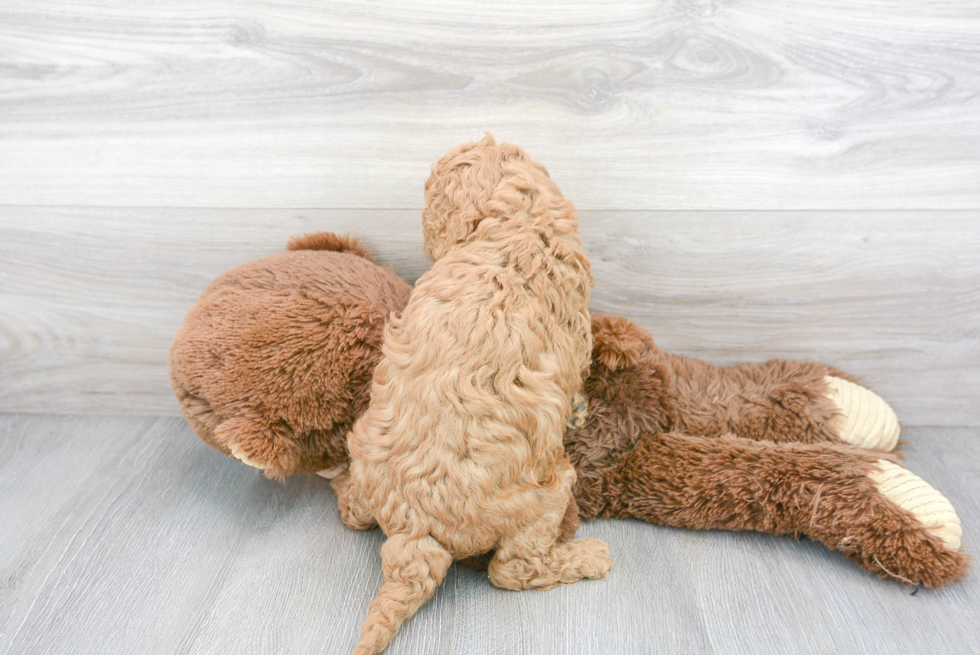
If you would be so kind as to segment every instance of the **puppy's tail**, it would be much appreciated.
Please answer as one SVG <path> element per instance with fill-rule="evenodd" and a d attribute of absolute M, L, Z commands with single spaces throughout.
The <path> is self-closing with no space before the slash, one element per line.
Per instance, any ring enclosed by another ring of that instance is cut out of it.
<path fill-rule="evenodd" d="M 404 621 L 411 617 L 433 594 L 444 578 L 452 560 L 451 555 L 431 536 L 416 538 L 401 534 L 395 534 L 388 537 L 381 549 L 381 555 L 385 581 L 375 600 L 371 603 L 368 616 L 361 629 L 361 640 L 354 651 L 354 655 L 374 655 L 381 652 L 391 641 Z"/>
<path fill-rule="evenodd" d="M 372 262 L 374 261 L 372 254 L 357 238 L 349 235 L 341 235 L 325 231 L 323 232 L 314 232 L 290 237 L 287 244 L 287 249 L 291 251 L 300 250 L 319 250 L 350 253 L 364 258 Z"/>

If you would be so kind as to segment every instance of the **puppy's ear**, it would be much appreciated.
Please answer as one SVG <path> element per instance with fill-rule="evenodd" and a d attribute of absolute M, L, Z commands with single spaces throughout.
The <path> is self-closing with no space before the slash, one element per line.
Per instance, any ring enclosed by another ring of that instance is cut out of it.
<path fill-rule="evenodd" d="M 652 338 L 642 327 L 623 317 L 592 312 L 593 361 L 613 371 L 622 368 L 635 366 L 643 354 L 652 344 Z"/>

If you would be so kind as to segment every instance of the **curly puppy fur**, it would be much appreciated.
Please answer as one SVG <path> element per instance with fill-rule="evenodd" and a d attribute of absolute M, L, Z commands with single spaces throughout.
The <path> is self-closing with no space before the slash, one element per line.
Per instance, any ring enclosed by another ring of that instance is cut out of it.
<path fill-rule="evenodd" d="M 496 550 L 487 570 L 492 584 L 509 589 L 543 588 L 605 575 L 610 566 L 606 546 L 595 539 L 557 543 L 576 477 L 562 446 L 563 429 L 589 363 L 591 336 L 588 308 L 591 275 L 578 232 L 577 214 L 542 167 L 513 144 L 496 145 L 489 135 L 481 141 L 456 148 L 436 163 L 426 185 L 426 208 L 423 213 L 425 248 L 435 265 L 417 282 L 402 315 L 393 317 L 386 330 L 382 358 L 374 376 L 369 409 L 356 423 L 347 441 L 352 459 L 345 517 L 361 528 L 373 516 L 388 538 L 381 552 L 385 581 L 362 628 L 357 653 L 378 653 L 439 585 L 452 561 Z"/>

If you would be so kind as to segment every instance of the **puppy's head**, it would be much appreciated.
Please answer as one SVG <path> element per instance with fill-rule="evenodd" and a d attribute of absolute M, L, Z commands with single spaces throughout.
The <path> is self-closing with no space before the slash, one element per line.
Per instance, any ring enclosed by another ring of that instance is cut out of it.
<path fill-rule="evenodd" d="M 449 152 L 433 165 L 431 173 L 425 185 L 426 205 L 422 216 L 426 253 L 435 262 L 455 245 L 465 241 L 477 230 L 477 226 L 486 218 L 520 219 L 529 215 L 536 199 L 544 194 L 560 194 L 544 167 L 533 160 L 518 146 L 506 143 L 496 144 L 492 135 L 488 133 L 483 139 L 457 147 Z"/>

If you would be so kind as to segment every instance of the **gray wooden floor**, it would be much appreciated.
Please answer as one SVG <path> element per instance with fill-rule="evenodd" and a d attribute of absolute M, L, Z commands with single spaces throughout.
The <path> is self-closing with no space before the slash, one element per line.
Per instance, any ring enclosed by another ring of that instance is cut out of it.
<path fill-rule="evenodd" d="M 353 533 L 342 527 L 327 481 L 308 475 L 277 484 L 207 448 L 178 418 L 10 415 L 0 420 L 0 653 L 344 653 L 353 648 L 366 607 L 380 585 L 379 532 Z M 510 593 L 492 588 L 483 576 L 456 565 L 435 597 L 400 632 L 389 652 L 474 654 L 525 653 L 969 653 L 980 641 L 980 577 L 912 596 L 907 588 L 873 577 L 815 543 L 752 533 L 695 532 L 609 519 L 585 524 L 580 533 L 608 541 L 616 564 L 608 581 L 586 582 L 545 592 Z M 908 465 L 949 496 L 964 522 L 964 542 L 970 547 L 980 540 L 980 429 L 919 428 L 908 431 Z"/>

